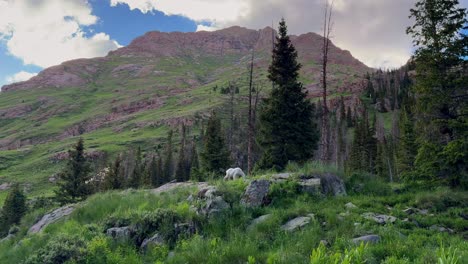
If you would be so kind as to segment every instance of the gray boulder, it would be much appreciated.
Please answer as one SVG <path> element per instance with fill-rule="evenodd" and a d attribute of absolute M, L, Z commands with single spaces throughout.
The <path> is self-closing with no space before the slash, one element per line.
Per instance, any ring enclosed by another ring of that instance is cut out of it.
<path fill-rule="evenodd" d="M 28 230 L 28 233 L 37 233 L 44 229 L 46 226 L 57 221 L 62 218 L 71 214 L 75 209 L 75 205 L 68 205 L 61 207 L 45 215 L 35 224 Z"/>
<path fill-rule="evenodd" d="M 110 228 L 106 230 L 106 235 L 111 237 L 115 239 L 130 239 L 133 232 L 133 230 L 128 226 L 124 226 L 126 227 L 116 227 Z"/>
<path fill-rule="evenodd" d="M 214 196 L 216 197 L 207 199 L 206 204 L 200 208 L 198 212 L 202 215 L 209 217 L 212 217 L 217 215 L 223 211 L 224 210 L 229 208 L 229 204 L 220 196 Z"/>
<path fill-rule="evenodd" d="M 322 192 L 326 195 L 341 196 L 345 196 L 347 195 L 345 185 L 342 179 L 338 176 L 334 174 L 329 173 L 325 173 L 323 174 L 317 175 L 318 179 L 319 177 L 321 181 Z"/>
<path fill-rule="evenodd" d="M 303 179 L 298 182 L 302 189 L 302 191 L 313 195 L 320 194 L 321 192 L 321 180 L 318 178 L 312 178 L 308 179 Z"/>
<path fill-rule="evenodd" d="M 290 173 L 278 173 L 280 174 L 275 174 L 270 177 L 271 181 L 276 182 L 282 182 L 287 180 L 294 174 Z"/>
<path fill-rule="evenodd" d="M 270 183 L 270 181 L 262 179 L 260 180 L 254 180 L 248 185 L 241 201 L 241 204 L 247 207 L 258 207 L 264 205 L 266 200 L 267 195 L 269 191 Z"/>
<path fill-rule="evenodd" d="M 428 229 L 441 232 L 454 233 L 454 230 L 449 228 L 444 227 L 439 225 L 433 225 Z"/>
<path fill-rule="evenodd" d="M 159 246 L 164 245 L 165 242 L 162 236 L 157 233 L 150 238 L 145 238 L 140 246 L 140 249 L 145 250 L 149 247 L 147 246 Z"/>
<path fill-rule="evenodd" d="M 271 218 L 272 215 L 270 214 L 265 214 L 267 215 L 263 215 L 256 218 L 252 220 L 252 221 L 248 228 L 250 229 L 257 225 L 266 221 Z"/>
<path fill-rule="evenodd" d="M 357 206 L 350 202 L 346 204 L 345 205 L 346 209 L 356 209 L 357 207 Z"/>
<path fill-rule="evenodd" d="M 366 213 L 362 214 L 362 215 L 365 219 L 372 220 L 380 224 L 394 223 L 396 221 L 396 217 L 382 214 Z"/>
<path fill-rule="evenodd" d="M 356 244 L 361 244 L 362 242 L 367 243 L 374 244 L 379 242 L 380 240 L 380 236 L 376 235 L 365 235 L 367 236 L 363 236 L 356 238 L 355 238 L 351 241 Z"/>
<path fill-rule="evenodd" d="M 281 229 L 285 231 L 294 231 L 303 227 L 309 224 L 312 218 L 309 216 L 301 216 L 288 221 L 288 222 L 281 226 Z"/>

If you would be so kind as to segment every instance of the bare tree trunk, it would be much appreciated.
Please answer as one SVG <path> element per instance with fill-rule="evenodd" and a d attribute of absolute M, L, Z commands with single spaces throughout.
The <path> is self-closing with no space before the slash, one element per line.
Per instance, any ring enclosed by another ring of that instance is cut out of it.
<path fill-rule="evenodd" d="M 249 99 L 248 120 L 248 170 L 247 170 L 249 175 L 250 174 L 252 170 L 253 162 L 252 152 L 253 142 L 254 131 L 253 116 L 253 104 L 252 100 L 253 90 L 253 73 L 254 53 L 254 49 L 252 49 L 252 53 L 250 66 L 249 85 Z"/>
<path fill-rule="evenodd" d="M 322 94 L 323 104 L 322 125 L 321 123 L 322 129 L 321 145 L 322 147 L 321 160 L 324 162 L 329 162 L 330 158 L 330 134 L 329 113 L 327 103 L 327 72 L 328 56 L 330 40 L 330 36 L 332 29 L 331 20 L 332 22 L 333 0 L 330 6 L 326 0 L 323 30 L 323 35 L 322 58 Z"/>

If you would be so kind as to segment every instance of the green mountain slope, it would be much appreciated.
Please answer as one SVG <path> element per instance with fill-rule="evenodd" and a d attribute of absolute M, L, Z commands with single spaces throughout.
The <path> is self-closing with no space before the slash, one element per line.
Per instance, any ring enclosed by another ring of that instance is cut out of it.
<path fill-rule="evenodd" d="M 253 47 L 256 54 L 255 62 L 258 82 L 266 80 L 266 70 L 269 63 L 273 32 L 271 28 L 255 31 L 237 26 L 213 32 L 179 33 L 150 32 L 136 39 L 128 46 L 115 51 L 102 58 L 74 60 L 46 69 L 28 81 L 4 86 L 0 95 L 0 184 L 16 182 L 22 183 L 30 195 L 47 194 L 53 185 L 48 179 L 60 168 L 64 153 L 79 135 L 84 137 L 89 152 L 97 156 L 112 154 L 132 146 L 155 146 L 170 128 L 178 128 L 181 123 L 194 127 L 213 109 L 221 109 L 227 97 L 212 87 L 223 87 L 229 82 L 235 81 L 240 85 L 239 112 L 245 104 L 247 69 Z M 363 87 L 363 75 L 371 69 L 352 57 L 350 53 L 333 46 L 330 52 L 330 100 L 343 94 L 347 104 L 356 104 L 359 100 L 358 96 Z M 300 75 L 313 101 L 321 95 L 319 90 L 321 37 L 312 33 L 291 37 L 298 50 L 300 61 L 303 65 Z M 0 201 L 7 193 L 0 190 Z"/>

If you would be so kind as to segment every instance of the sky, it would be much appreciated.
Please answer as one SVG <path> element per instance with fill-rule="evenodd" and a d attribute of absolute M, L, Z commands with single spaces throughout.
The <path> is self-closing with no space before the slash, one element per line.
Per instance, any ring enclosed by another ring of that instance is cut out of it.
<path fill-rule="evenodd" d="M 156 30 L 166 32 L 176 31 L 189 32 L 204 30 L 214 30 L 234 25 L 255 29 L 259 29 L 276 24 L 284 16 L 290 34 L 301 34 L 309 32 L 321 33 L 324 5 L 326 0 L 0 0 L 0 86 L 14 82 L 27 80 L 45 68 L 73 59 L 105 56 L 108 52 L 127 45 L 135 38 L 149 31 Z M 411 56 L 412 46 L 410 38 L 405 34 L 406 27 L 412 24 L 408 17 L 410 9 L 417 0 L 334 0 L 332 41 L 341 48 L 348 50 L 357 58 L 369 66 L 377 68 L 394 68 L 403 65 Z M 460 5 L 467 8 L 468 0 L 460 0 Z"/>

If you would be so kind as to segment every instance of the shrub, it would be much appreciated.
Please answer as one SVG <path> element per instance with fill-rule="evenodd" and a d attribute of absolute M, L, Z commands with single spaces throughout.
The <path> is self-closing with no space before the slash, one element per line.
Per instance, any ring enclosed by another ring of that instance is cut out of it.
<path fill-rule="evenodd" d="M 368 195 L 383 196 L 390 195 L 392 192 L 390 185 L 374 175 L 367 173 L 354 173 L 345 180 L 346 188 L 349 193 L 352 193 Z"/>
<path fill-rule="evenodd" d="M 44 247 L 40 249 L 26 260 L 24 264 L 57 264 L 64 263 L 68 261 L 74 261 L 78 262 L 84 258 L 85 254 L 85 244 L 84 240 L 77 235 L 69 236 L 71 235 L 58 235 L 58 236 L 49 241 Z"/>
<path fill-rule="evenodd" d="M 135 244 L 140 245 L 145 238 L 149 237 L 156 231 L 163 236 L 165 240 L 169 242 L 170 246 L 174 244 L 177 238 L 177 234 L 174 225 L 179 222 L 180 222 L 181 218 L 175 211 L 167 209 L 158 209 L 153 212 L 145 212 L 138 217 L 138 219 L 134 225 L 136 233 L 134 238 Z"/>

